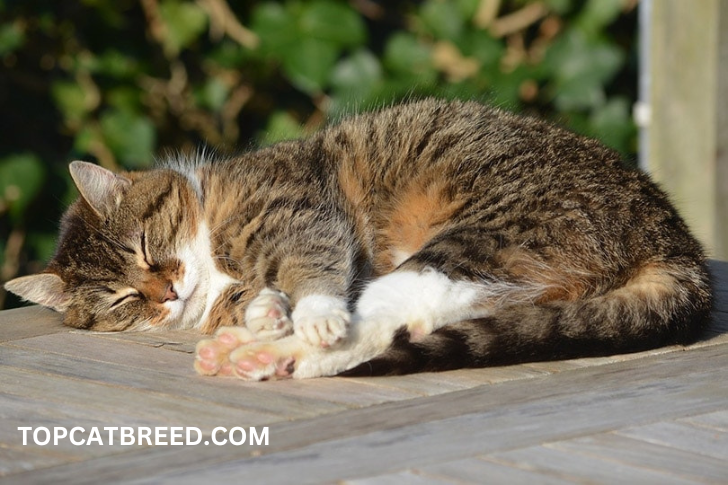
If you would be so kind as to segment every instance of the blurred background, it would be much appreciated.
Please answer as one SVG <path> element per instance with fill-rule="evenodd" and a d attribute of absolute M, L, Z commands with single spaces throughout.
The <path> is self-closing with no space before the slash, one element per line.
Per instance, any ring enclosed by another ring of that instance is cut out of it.
<path fill-rule="evenodd" d="M 311 133 L 332 118 L 404 99 L 429 95 L 479 100 L 510 110 L 549 118 L 576 131 L 598 138 L 634 162 L 637 149 L 637 131 L 630 115 L 637 96 L 637 0 L 428 0 L 424 1 L 324 0 L 244 1 L 222 0 L 0 0 L 0 283 L 19 275 L 41 271 L 53 252 L 60 214 L 77 195 L 66 170 L 69 160 L 88 160 L 114 170 L 146 168 L 169 151 L 193 151 L 205 144 L 230 152 Z M 0 290 L 0 309 L 18 306 L 18 300 Z"/>

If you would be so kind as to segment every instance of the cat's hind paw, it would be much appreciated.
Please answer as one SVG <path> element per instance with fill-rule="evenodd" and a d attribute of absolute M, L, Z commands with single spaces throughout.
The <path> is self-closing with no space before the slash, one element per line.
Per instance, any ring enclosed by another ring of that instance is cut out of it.
<path fill-rule="evenodd" d="M 296 360 L 294 356 L 283 353 L 280 348 L 275 342 L 244 345 L 234 350 L 230 355 L 230 359 L 231 369 L 234 375 L 242 379 L 256 381 L 284 378 L 290 377 L 293 373 Z"/>
<path fill-rule="evenodd" d="M 229 355 L 233 350 L 242 346 L 255 340 L 254 335 L 248 329 L 241 327 L 221 327 L 215 334 L 214 338 L 199 341 L 196 346 L 196 355 L 194 365 L 195 370 L 201 375 L 212 375 L 229 376 L 234 375 L 233 368 L 229 359 Z"/>
<path fill-rule="evenodd" d="M 310 295 L 302 298 L 297 304 L 292 314 L 294 333 L 302 340 L 314 346 L 321 347 L 330 347 L 345 338 L 351 318 L 345 301 L 338 298 L 325 295 Z"/>
<path fill-rule="evenodd" d="M 260 292 L 258 296 L 250 302 L 246 310 L 245 317 L 246 327 L 260 340 L 276 340 L 293 333 L 293 325 L 290 318 L 290 303 L 288 297 L 282 292 L 266 288 Z"/>

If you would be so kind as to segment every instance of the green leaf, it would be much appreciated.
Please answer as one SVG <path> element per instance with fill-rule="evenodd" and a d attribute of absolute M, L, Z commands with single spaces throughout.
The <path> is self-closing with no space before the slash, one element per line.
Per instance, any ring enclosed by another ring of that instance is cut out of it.
<path fill-rule="evenodd" d="M 116 78 L 129 78 L 137 75 L 139 68 L 139 64 L 137 60 L 114 49 L 109 49 L 98 57 L 95 67 L 95 71 Z"/>
<path fill-rule="evenodd" d="M 233 42 L 228 39 L 224 39 L 219 43 L 212 47 L 209 53 L 208 58 L 210 62 L 222 68 L 231 69 L 240 68 L 246 61 L 258 56 L 259 49 L 252 51 L 240 48 L 239 44 Z"/>
<path fill-rule="evenodd" d="M 366 39 L 366 28 L 360 16 L 350 7 L 346 3 L 328 0 L 315 0 L 309 3 L 304 4 L 298 22 L 302 36 L 315 38 L 329 42 L 340 47 L 351 47 L 361 45 Z"/>
<path fill-rule="evenodd" d="M 286 75 L 297 88 L 309 94 L 315 94 L 321 92 L 325 87 L 329 78 L 338 55 L 338 50 L 335 45 L 328 42 L 312 38 L 303 38 L 297 44 L 290 47 L 283 58 L 283 69 Z"/>
<path fill-rule="evenodd" d="M 148 118 L 125 111 L 116 111 L 105 112 L 101 117 L 100 124 L 102 133 L 107 145 L 121 162 L 126 166 L 132 168 L 140 168 L 150 166 L 151 156 L 156 143 L 156 134 L 154 126 Z"/>
<path fill-rule="evenodd" d="M 595 35 L 602 31 L 605 27 L 615 21 L 621 12 L 624 6 L 624 0 L 588 0 L 574 23 L 589 35 Z"/>
<path fill-rule="evenodd" d="M 505 72 L 497 71 L 492 74 L 487 92 L 489 100 L 494 104 L 515 111 L 519 109 L 521 105 L 521 101 L 520 88 L 523 82 L 532 78 L 532 71 L 522 65 L 511 71 Z"/>
<path fill-rule="evenodd" d="M 88 110 L 86 103 L 86 94 L 82 87 L 75 83 L 64 81 L 55 81 L 51 87 L 51 94 L 57 107 L 62 114 L 67 123 L 74 124 L 80 122 L 86 117 Z"/>
<path fill-rule="evenodd" d="M 134 113 L 139 112 L 142 107 L 140 99 L 140 92 L 136 89 L 128 85 L 122 85 L 118 87 L 109 89 L 106 96 L 108 104 L 121 111 L 128 111 Z"/>
<path fill-rule="evenodd" d="M 459 11 L 463 19 L 468 21 L 472 20 L 476 13 L 480 5 L 481 1 L 479 0 L 457 0 L 456 3 Z"/>
<path fill-rule="evenodd" d="M 382 68 L 377 58 L 369 50 L 359 50 L 350 56 L 339 61 L 332 73 L 331 84 L 339 93 L 346 93 L 346 97 L 365 97 L 375 88 L 382 78 Z"/>
<path fill-rule="evenodd" d="M 494 69 L 498 69 L 505 50 L 504 44 L 500 41 L 492 37 L 487 31 L 478 29 L 471 32 L 465 37 L 465 41 L 460 43 L 462 53 L 466 56 L 471 56 L 477 59 L 481 62 L 483 68 Z"/>
<path fill-rule="evenodd" d="M 600 39 L 588 38 L 584 32 L 578 29 L 570 29 L 558 40 L 551 47 L 547 52 L 543 68 L 544 72 L 552 78 L 552 87 L 554 91 L 555 103 L 558 109 L 567 111 L 577 109 L 589 108 L 605 102 L 604 85 L 609 82 L 622 66 L 625 60 L 625 55 L 617 46 Z"/>
<path fill-rule="evenodd" d="M 213 111 L 218 111 L 221 109 L 228 98 L 229 90 L 227 85 L 217 78 L 214 77 L 207 80 L 198 92 L 196 97 L 201 105 Z"/>
<path fill-rule="evenodd" d="M 548 9 L 555 13 L 559 15 L 564 15 L 568 13 L 573 10 L 574 6 L 574 0 L 545 0 L 545 3 Z"/>
<path fill-rule="evenodd" d="M 289 47 L 296 44 L 299 37 L 296 19 L 279 3 L 266 2 L 256 6 L 252 13 L 251 24 L 251 28 L 259 37 L 261 41 L 261 51 L 264 53 L 270 53 L 281 59 L 285 54 Z"/>
<path fill-rule="evenodd" d="M 434 73 L 434 69 L 431 58 L 431 48 L 419 41 L 416 37 L 408 33 L 400 32 L 392 35 L 385 46 L 384 57 L 384 63 L 387 68 L 395 72 L 420 75 L 430 71 Z"/>
<path fill-rule="evenodd" d="M 196 40 L 204 31 L 207 25 L 207 15 L 203 9 L 195 3 L 189 2 L 181 2 L 177 0 L 165 0 L 160 5 L 160 14 L 165 24 L 167 30 L 167 34 L 164 39 L 165 48 L 169 49 L 172 53 L 176 54 Z"/>
<path fill-rule="evenodd" d="M 426 29 L 433 34 L 436 38 L 457 41 L 463 32 L 465 25 L 465 19 L 455 3 L 449 1 L 433 0 L 429 0 L 424 3 L 420 10 L 420 16 Z"/>
<path fill-rule="evenodd" d="M 20 48 L 23 44 L 25 40 L 25 34 L 19 22 L 16 22 L 0 25 L 0 56 L 8 54 Z"/>
<path fill-rule="evenodd" d="M 90 125 L 83 125 L 74 138 L 73 146 L 73 150 L 78 153 L 89 153 L 91 145 L 97 140 L 98 136 L 98 131 L 93 129 Z"/>
<path fill-rule="evenodd" d="M 589 120 L 590 124 L 590 131 L 603 142 L 607 145 L 623 153 L 628 153 L 633 151 L 633 145 L 636 134 L 636 128 L 631 116 L 631 105 L 628 99 L 624 97 L 612 97 L 605 104 L 595 109 L 592 113 Z"/>
<path fill-rule="evenodd" d="M 33 201 L 40 191 L 45 179 L 45 169 L 43 164 L 36 154 L 29 153 L 8 156 L 0 160 L 0 206 L 6 206 L 13 224 L 18 224 L 23 217 L 29 204 Z"/>
<path fill-rule="evenodd" d="M 303 134 L 303 130 L 299 122 L 288 113 L 283 111 L 277 111 L 269 117 L 266 129 L 260 138 L 261 145 L 270 145 L 281 141 L 299 138 Z"/>

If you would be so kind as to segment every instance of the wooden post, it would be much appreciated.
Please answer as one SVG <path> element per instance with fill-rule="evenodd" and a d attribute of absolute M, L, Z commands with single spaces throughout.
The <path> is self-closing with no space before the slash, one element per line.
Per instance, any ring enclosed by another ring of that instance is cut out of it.
<path fill-rule="evenodd" d="M 728 259 L 728 0 L 652 0 L 650 7 L 649 52 L 650 86 L 648 103 L 650 113 L 647 134 L 647 152 L 646 168 L 669 193 L 695 234 L 705 245 L 712 257 Z"/>

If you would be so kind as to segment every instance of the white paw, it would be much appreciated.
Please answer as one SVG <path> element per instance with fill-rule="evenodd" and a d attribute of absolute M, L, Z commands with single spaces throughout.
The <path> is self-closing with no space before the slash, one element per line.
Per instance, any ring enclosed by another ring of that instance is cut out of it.
<path fill-rule="evenodd" d="M 258 296 L 250 302 L 246 310 L 245 317 L 246 327 L 260 340 L 276 340 L 290 334 L 293 329 L 293 325 L 289 316 L 290 312 L 290 303 L 288 297 L 282 292 L 266 288 L 260 292 Z"/>
<path fill-rule="evenodd" d="M 328 347 L 333 345 L 345 337 L 351 317 L 344 300 L 334 297 L 323 295 L 309 295 L 301 299 L 297 304 L 292 314 L 294 332 L 296 336 L 314 346 Z"/>

